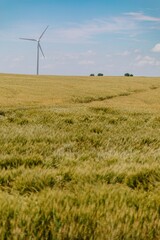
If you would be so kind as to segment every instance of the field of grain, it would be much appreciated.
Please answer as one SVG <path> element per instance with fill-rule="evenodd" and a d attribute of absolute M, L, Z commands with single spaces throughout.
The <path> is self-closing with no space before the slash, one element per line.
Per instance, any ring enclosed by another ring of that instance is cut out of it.
<path fill-rule="evenodd" d="M 160 240 L 160 78 L 129 77 L 78 77 L 46 76 L 6 75 L 0 74 L 0 239 L 27 240 L 47 239 L 74 240 L 90 239 L 99 240 Z"/>

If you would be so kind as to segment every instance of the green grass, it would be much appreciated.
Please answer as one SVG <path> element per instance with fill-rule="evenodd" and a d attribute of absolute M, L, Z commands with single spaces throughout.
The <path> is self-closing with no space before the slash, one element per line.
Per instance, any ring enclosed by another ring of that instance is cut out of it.
<path fill-rule="evenodd" d="M 22 239 L 62 239 L 129 240 L 160 240 L 160 105 L 160 78 L 135 78 L 130 79 L 122 77 L 62 77 L 42 76 L 38 77 L 19 75 L 0 75 L 0 220 L 0 239 L 11 239 L 15 240 Z"/>

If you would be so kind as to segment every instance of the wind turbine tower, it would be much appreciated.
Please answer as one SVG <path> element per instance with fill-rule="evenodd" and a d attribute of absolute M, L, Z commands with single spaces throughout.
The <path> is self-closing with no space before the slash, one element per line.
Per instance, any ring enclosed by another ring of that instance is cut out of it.
<path fill-rule="evenodd" d="M 39 74 L 39 54 L 40 50 L 43 56 L 44 58 L 45 56 L 43 52 L 42 48 L 40 44 L 40 40 L 41 40 L 44 34 L 48 28 L 50 26 L 47 26 L 38 39 L 23 38 L 19 38 L 22 40 L 25 40 L 37 42 L 37 71 L 36 72 L 38 76 Z"/>

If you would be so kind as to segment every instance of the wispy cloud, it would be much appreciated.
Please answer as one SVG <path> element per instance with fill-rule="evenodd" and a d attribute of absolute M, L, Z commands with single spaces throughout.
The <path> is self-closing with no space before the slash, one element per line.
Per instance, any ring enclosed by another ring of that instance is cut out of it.
<path fill-rule="evenodd" d="M 127 34 L 132 38 L 136 36 L 144 30 L 146 30 L 142 24 L 145 22 L 149 22 L 150 24 L 148 29 L 147 27 L 147 30 L 152 29 L 157 26 L 156 24 L 160 22 L 160 18 L 159 18 L 152 16 L 145 15 L 144 13 L 140 12 L 127 12 L 129 13 L 125 13 L 118 16 L 108 17 L 100 19 L 93 19 L 87 22 L 84 22 L 80 24 L 76 23 L 71 23 L 61 28 L 56 28 L 52 29 L 54 36 L 54 37 L 53 41 L 72 42 L 70 43 L 88 42 L 93 41 L 96 36 L 104 34 Z"/>
<path fill-rule="evenodd" d="M 78 24 L 74 23 L 69 25 L 71 26 L 67 26 L 63 28 L 53 29 L 54 35 L 54 40 L 55 42 L 57 38 L 61 41 L 72 41 L 70 42 L 79 41 L 89 41 L 93 40 L 93 36 L 94 37 L 101 34 L 114 33 L 114 34 L 119 33 L 124 33 L 136 29 L 136 25 L 135 25 L 134 21 L 128 19 L 128 17 L 120 16 L 118 17 L 110 17 L 102 19 L 94 19 L 88 22 L 85 22 L 81 24 Z"/>
<path fill-rule="evenodd" d="M 127 16 L 128 16 L 137 21 L 141 21 L 156 22 L 160 22 L 160 18 L 155 17 L 146 15 L 144 13 L 140 12 L 130 12 L 128 13 L 123 14 Z"/>
<path fill-rule="evenodd" d="M 155 45 L 152 49 L 153 52 L 160 52 L 160 43 L 159 43 Z"/>
<path fill-rule="evenodd" d="M 125 57 L 131 55 L 131 52 L 127 50 L 122 52 L 116 53 L 117 56 L 119 56 Z"/>
<path fill-rule="evenodd" d="M 144 66 L 160 66 L 160 60 L 159 62 L 156 58 L 146 55 L 148 56 L 144 56 L 138 55 L 135 60 L 136 60 L 136 65 L 141 67 Z"/>
<path fill-rule="evenodd" d="M 88 65 L 86 66 L 90 65 L 94 65 L 96 63 L 92 60 L 83 60 L 81 61 L 77 64 L 82 65 Z"/>

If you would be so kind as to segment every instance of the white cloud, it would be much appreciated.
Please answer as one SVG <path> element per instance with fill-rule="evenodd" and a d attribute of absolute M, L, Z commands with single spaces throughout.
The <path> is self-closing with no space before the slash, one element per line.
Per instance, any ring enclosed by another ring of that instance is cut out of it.
<path fill-rule="evenodd" d="M 135 49 L 134 52 L 136 54 L 141 52 L 141 50 L 139 49 Z"/>
<path fill-rule="evenodd" d="M 17 61 L 17 63 L 20 62 L 24 61 L 25 57 L 24 59 L 24 56 L 19 56 L 21 57 L 16 57 L 11 60 L 16 63 Z"/>
<path fill-rule="evenodd" d="M 116 54 L 118 56 L 122 56 L 123 57 L 128 56 L 132 53 L 131 52 L 127 50 Z"/>
<path fill-rule="evenodd" d="M 139 66 L 160 66 L 160 60 L 159 62 L 156 58 L 148 56 L 149 55 L 145 56 L 138 55 L 135 60 L 136 60 L 136 65 Z"/>
<path fill-rule="evenodd" d="M 160 43 L 159 43 L 155 45 L 152 49 L 153 52 L 160 52 Z"/>
<path fill-rule="evenodd" d="M 83 60 L 79 62 L 79 65 L 94 65 L 96 63 L 92 60 Z"/>
<path fill-rule="evenodd" d="M 70 23 L 66 25 L 64 26 L 66 27 L 53 28 L 49 30 L 53 32 L 50 34 L 50 41 L 55 42 L 55 41 L 62 42 L 72 43 L 87 42 L 93 42 L 93 38 L 101 34 L 127 34 L 127 37 L 134 38 L 138 35 L 141 34 L 144 29 L 141 24 L 144 22 L 149 22 L 150 24 L 148 29 L 147 27 L 147 31 L 152 28 L 152 31 L 154 27 L 157 27 L 157 23 L 159 23 L 160 22 L 160 18 L 152 16 L 145 15 L 144 13 L 140 12 L 127 12 L 129 13 L 125 13 L 118 16 L 109 17 L 96 19 L 92 19 L 89 21 L 80 23 Z M 52 34 L 53 37 L 51 37 Z M 138 39 L 135 40 L 138 41 Z M 123 36 L 118 36 L 121 37 Z"/>
<path fill-rule="evenodd" d="M 125 13 L 125 15 L 129 16 L 138 21 L 147 21 L 156 22 L 160 22 L 160 18 L 149 16 L 146 15 L 141 12 L 128 12 L 130 13 Z"/>
<path fill-rule="evenodd" d="M 88 50 L 86 53 L 86 55 L 91 56 L 95 56 L 96 54 L 96 52 L 92 50 Z"/>
<path fill-rule="evenodd" d="M 136 26 L 133 20 L 131 20 L 127 17 L 121 16 L 117 16 L 119 17 L 109 17 L 101 19 L 93 19 L 87 22 L 81 23 L 83 24 L 78 24 L 74 23 L 66 26 L 62 28 L 52 29 L 52 36 L 53 36 L 51 41 L 66 42 L 72 42 L 70 43 L 77 42 L 75 43 L 84 42 L 89 42 L 94 39 L 93 38 L 93 37 L 101 34 L 112 33 L 123 33 L 134 32 L 132 31 L 136 29 Z"/>

